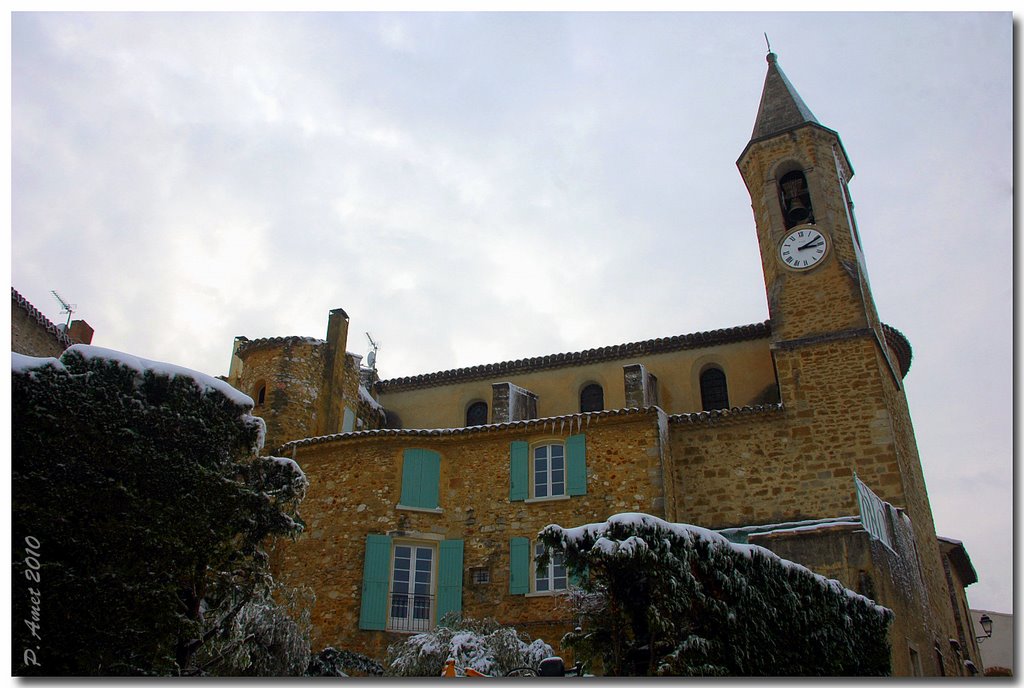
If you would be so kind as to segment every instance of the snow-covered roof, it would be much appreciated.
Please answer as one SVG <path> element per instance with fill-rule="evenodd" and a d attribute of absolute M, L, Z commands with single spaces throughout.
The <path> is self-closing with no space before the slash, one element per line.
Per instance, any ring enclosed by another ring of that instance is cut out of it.
<path fill-rule="evenodd" d="M 956 569 L 958 576 L 965 587 L 978 582 L 978 576 L 965 547 L 961 541 L 943 537 L 937 537 L 942 552 L 949 560 L 952 566 Z"/>
<path fill-rule="evenodd" d="M 751 536 L 781 532 L 814 531 L 837 527 L 861 526 L 859 516 L 843 516 L 839 517 L 824 518 L 756 525 L 751 525 L 720 529 L 716 531 L 734 543 L 745 544 Z"/>
<path fill-rule="evenodd" d="M 284 452 L 288 448 L 340 441 L 364 439 L 374 437 L 439 437 L 498 432 L 510 430 L 534 430 L 538 428 L 547 429 L 553 434 L 563 434 L 567 432 L 580 432 L 592 422 L 607 418 L 658 414 L 660 410 L 656 407 L 632 408 L 581 413 L 545 418 L 454 428 L 416 429 L 376 429 L 334 434 L 291 441 L 279 447 L 276 451 Z"/>
<path fill-rule="evenodd" d="M 728 409 L 719 409 L 699 412 L 668 415 L 669 423 L 678 424 L 703 424 L 732 419 L 742 419 L 758 415 L 767 415 L 784 411 L 783 403 L 775 403 L 751 406 L 735 407 Z"/>

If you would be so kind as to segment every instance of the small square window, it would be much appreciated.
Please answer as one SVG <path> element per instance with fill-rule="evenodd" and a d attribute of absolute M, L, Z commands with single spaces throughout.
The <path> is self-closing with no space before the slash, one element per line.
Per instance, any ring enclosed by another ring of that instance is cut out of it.
<path fill-rule="evenodd" d="M 482 585 L 490 583 L 490 572 L 488 568 L 473 568 L 471 571 L 471 577 L 473 585 Z"/>

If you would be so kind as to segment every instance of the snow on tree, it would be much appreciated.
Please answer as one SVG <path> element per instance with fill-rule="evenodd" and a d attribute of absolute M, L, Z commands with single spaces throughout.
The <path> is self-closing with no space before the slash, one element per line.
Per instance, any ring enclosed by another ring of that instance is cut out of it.
<path fill-rule="evenodd" d="M 551 646 L 539 639 L 529 642 L 514 628 L 501 625 L 493 619 L 476 620 L 449 615 L 432 631 L 415 635 L 402 642 L 393 644 L 388 648 L 387 675 L 398 676 L 439 676 L 447 659 L 454 659 L 459 670 L 470 668 L 491 676 L 503 676 L 513 668 L 528 667 L 536 669 L 541 661 L 554 653 Z"/>
<path fill-rule="evenodd" d="M 619 514 L 603 522 L 568 529 L 552 524 L 541 531 L 540 539 L 550 550 L 563 552 L 568 569 L 581 578 L 583 590 L 569 594 L 568 601 L 581 620 L 581 626 L 563 638 L 562 645 L 576 650 L 578 659 L 601 665 L 607 675 L 867 676 L 890 674 L 890 657 L 887 635 L 893 612 L 827 579 L 758 546 L 734 544 L 715 532 L 685 524 L 673 524 L 647 514 Z"/>
<path fill-rule="evenodd" d="M 266 606 L 272 587 L 264 544 L 270 536 L 296 536 L 304 526 L 296 511 L 308 483 L 292 460 L 256 456 L 264 438 L 264 422 L 251 415 L 252 400 L 220 380 L 183 368 L 97 347 L 75 345 L 57 359 L 38 359 L 12 354 L 12 505 L 14 549 L 14 675 L 203 674 L 196 660 L 238 623 L 254 628 L 276 614 Z"/>

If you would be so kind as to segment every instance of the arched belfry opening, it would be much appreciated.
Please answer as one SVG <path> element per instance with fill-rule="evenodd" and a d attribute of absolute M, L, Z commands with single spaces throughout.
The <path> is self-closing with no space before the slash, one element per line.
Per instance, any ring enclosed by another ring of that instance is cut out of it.
<path fill-rule="evenodd" d="M 778 182 L 781 205 L 785 225 L 787 229 L 801 224 L 814 223 L 813 209 L 806 177 L 802 170 L 793 170 L 783 175 Z"/>

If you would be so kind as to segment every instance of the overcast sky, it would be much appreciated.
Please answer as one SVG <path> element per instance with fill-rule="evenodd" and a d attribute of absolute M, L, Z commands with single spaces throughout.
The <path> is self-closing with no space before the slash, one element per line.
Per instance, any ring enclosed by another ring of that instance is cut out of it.
<path fill-rule="evenodd" d="M 349 351 L 367 353 L 366 331 L 380 343 L 378 370 L 387 378 L 762 322 L 768 313 L 749 197 L 734 163 L 751 135 L 766 69 L 765 31 L 784 71 L 821 123 L 839 132 L 856 172 L 851 185 L 878 313 L 910 339 L 915 355 L 906 386 L 939 534 L 964 541 L 981 581 L 967 590 L 973 607 L 1012 612 L 1012 293 L 1012 27 L 1010 14 L 603 13 L 599 14 L 13 14 L 12 19 L 12 286 L 55 322 L 64 322 L 54 289 L 97 331 L 92 343 L 218 375 L 227 374 L 233 337 L 325 336 L 329 309 L 343 307 L 351 317 Z"/>

